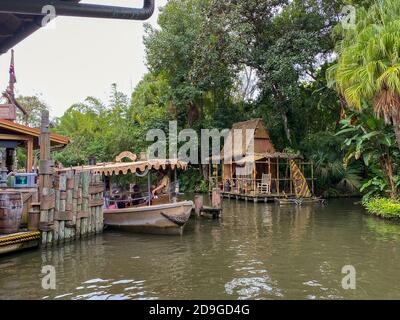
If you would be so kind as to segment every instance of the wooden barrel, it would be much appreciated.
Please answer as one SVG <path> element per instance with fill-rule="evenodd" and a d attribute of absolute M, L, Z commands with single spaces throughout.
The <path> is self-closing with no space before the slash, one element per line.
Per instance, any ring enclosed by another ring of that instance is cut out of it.
<path fill-rule="evenodd" d="M 0 192 L 0 234 L 9 234 L 18 232 L 22 217 L 23 207 L 22 197 L 21 193 L 17 192 Z"/>

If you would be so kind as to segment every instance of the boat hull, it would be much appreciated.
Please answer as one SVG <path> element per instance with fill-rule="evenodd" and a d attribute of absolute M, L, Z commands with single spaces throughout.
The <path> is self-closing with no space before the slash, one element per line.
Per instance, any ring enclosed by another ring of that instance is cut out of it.
<path fill-rule="evenodd" d="M 193 206 L 193 202 L 189 201 L 184 201 L 184 202 L 156 205 L 141 207 L 121 209 L 104 210 L 104 222 L 107 227 L 114 228 L 131 232 L 168 235 L 182 235 L 184 227 L 190 216 Z"/>
<path fill-rule="evenodd" d="M 279 204 L 280 205 L 297 205 L 299 206 L 305 204 L 325 204 L 325 200 L 321 198 L 317 198 L 313 197 L 315 198 L 302 198 L 304 199 L 288 198 L 289 199 L 281 198 L 282 199 L 276 198 L 274 199 L 275 203 Z"/>

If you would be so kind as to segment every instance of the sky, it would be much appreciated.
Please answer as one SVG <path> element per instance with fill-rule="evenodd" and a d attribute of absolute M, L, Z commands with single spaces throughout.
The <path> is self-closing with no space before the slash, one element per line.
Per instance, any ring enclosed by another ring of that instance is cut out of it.
<path fill-rule="evenodd" d="M 130 96 L 132 91 L 147 71 L 145 64 L 145 49 L 143 43 L 144 30 L 142 21 L 133 21 L 67 17 L 56 17 L 54 28 L 46 28 L 39 30 L 15 46 L 15 70 L 17 79 L 16 90 L 16 95 L 40 95 L 43 100 L 50 108 L 50 117 L 60 117 L 73 103 L 82 102 L 88 96 L 93 96 L 107 102 L 112 83 L 116 83 L 119 90 Z M 7 86 L 11 51 L 0 56 L 0 90 L 4 90 Z M 135 7 L 142 7 L 143 0 L 86 0 L 81 3 L 88 3 Z M 168 0 L 156 0 L 156 10 L 152 18 L 147 21 L 156 26 L 159 12 L 158 8 L 166 4 Z"/>

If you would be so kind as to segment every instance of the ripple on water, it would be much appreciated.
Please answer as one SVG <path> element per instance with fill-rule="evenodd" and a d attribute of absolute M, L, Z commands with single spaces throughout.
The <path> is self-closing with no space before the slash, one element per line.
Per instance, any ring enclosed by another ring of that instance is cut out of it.
<path fill-rule="evenodd" d="M 227 294 L 232 295 L 237 295 L 239 299 L 255 299 L 261 296 L 265 296 L 265 294 L 272 297 L 283 297 L 283 295 L 278 288 L 271 285 L 270 280 L 266 277 L 253 277 L 251 278 L 237 278 L 225 284 L 225 290 Z"/>

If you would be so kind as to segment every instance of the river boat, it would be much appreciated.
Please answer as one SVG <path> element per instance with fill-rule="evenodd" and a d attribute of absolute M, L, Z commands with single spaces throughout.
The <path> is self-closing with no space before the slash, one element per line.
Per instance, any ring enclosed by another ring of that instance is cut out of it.
<path fill-rule="evenodd" d="M 131 232 L 170 235 L 182 235 L 184 228 L 190 217 L 193 206 L 193 201 L 180 201 L 179 185 L 177 178 L 177 174 L 178 170 L 187 170 L 187 163 L 176 159 L 172 160 L 144 160 L 136 161 L 136 155 L 129 152 L 123 152 L 116 158 L 116 162 L 110 163 L 100 163 L 84 168 L 85 171 L 89 171 L 103 176 L 105 180 L 104 223 L 106 228 L 118 229 Z M 133 190 L 118 192 L 114 193 L 111 181 L 111 177 L 120 176 L 120 175 L 132 177 L 143 178 L 147 177 L 147 188 L 146 192 L 140 192 L 140 198 L 136 197 Z M 175 173 L 175 182 L 170 184 L 174 187 L 165 193 L 154 197 L 152 194 L 151 183 L 152 185 L 151 172 Z M 129 158 L 131 162 L 121 162 L 125 158 Z"/>

